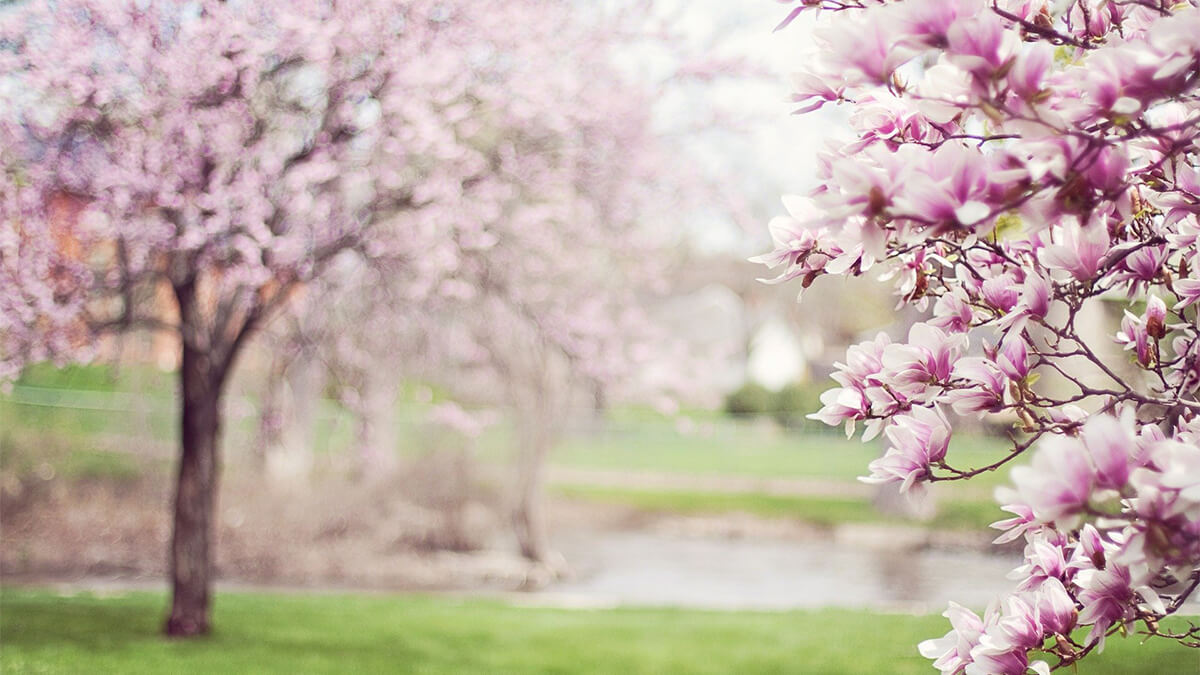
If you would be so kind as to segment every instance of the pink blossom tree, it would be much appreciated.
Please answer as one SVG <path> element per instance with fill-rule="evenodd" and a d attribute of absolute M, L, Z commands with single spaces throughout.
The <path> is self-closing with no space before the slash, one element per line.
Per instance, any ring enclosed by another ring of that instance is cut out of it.
<path fill-rule="evenodd" d="M 702 204 L 706 181 L 687 169 L 684 157 L 654 125 L 655 98 L 665 89 L 696 84 L 730 71 L 731 66 L 709 58 L 703 70 L 673 37 L 644 30 L 654 18 L 640 6 L 621 12 L 561 6 L 524 23 L 505 95 L 529 104 L 520 117 L 488 115 L 478 145 L 496 169 L 473 187 L 491 199 L 466 201 L 445 210 L 445 232 L 429 255 L 445 259 L 437 274 L 417 273 L 386 258 L 363 262 L 312 286 L 304 302 L 290 307 L 297 321 L 286 323 L 287 344 L 312 346 L 298 356 L 319 361 L 346 393 L 343 397 L 359 418 L 359 459 L 374 470 L 392 458 L 385 428 L 401 376 L 434 384 L 462 403 L 503 409 L 513 424 L 515 471 L 511 518 L 521 555 L 553 572 L 557 558 L 547 542 L 542 505 L 546 459 L 569 418 L 594 400 L 596 390 L 643 398 L 663 393 L 638 386 L 639 371 L 648 360 L 679 365 L 689 357 L 685 342 L 654 323 L 647 308 L 661 297 L 677 254 L 677 217 L 682 204 Z M 624 50 L 664 51 L 662 73 L 653 78 L 621 69 L 615 56 Z"/>
<path fill-rule="evenodd" d="M 759 259 L 806 288 L 822 275 L 865 274 L 874 268 L 892 279 L 900 302 L 924 314 L 903 343 L 882 336 L 850 348 L 816 419 L 887 438 L 888 452 L 869 466 L 868 482 L 897 484 L 907 492 L 941 481 L 967 479 L 1031 456 L 1030 465 L 1012 469 L 1013 487 L 999 494 L 1012 518 L 998 522 L 999 542 L 1025 538 L 1025 563 L 1013 573 L 1018 585 L 980 616 L 955 604 L 946 613 L 953 628 L 944 638 L 923 642 L 919 648 L 943 673 L 1023 673 L 1067 666 L 1102 648 L 1106 637 L 1133 630 L 1197 647 L 1200 629 L 1168 629 L 1158 621 L 1178 610 L 1200 584 L 1200 338 L 1198 325 L 1200 213 L 1200 15 L 1194 3 L 972 0 L 807 0 L 788 13 L 784 26 L 806 11 L 818 14 L 811 34 L 817 50 L 795 79 L 798 113 L 833 104 L 852 106 L 853 140 L 821 154 L 822 186 L 807 198 L 785 198 L 789 214 L 770 223 L 776 250 Z M 985 466 L 963 466 L 956 458 L 952 432 L 959 415 L 1013 422 L 1011 449 Z M 1083 327 L 1088 315 L 1105 303 L 1125 306 L 1119 332 L 1098 336 Z M 1113 359 L 1105 350 L 1115 341 L 1128 357 Z"/>
<path fill-rule="evenodd" d="M 525 134 L 535 156 L 554 156 L 554 144 L 542 141 L 572 134 L 573 128 L 543 124 L 537 111 L 558 105 L 541 73 L 522 67 L 529 46 L 519 29 L 563 8 L 537 0 L 519 1 L 481 11 L 472 3 L 440 0 L 234 3 L 157 0 L 136 3 L 74 0 L 49 4 L 31 3 L 0 14 L 0 67 L 7 97 L 0 129 L 4 176 L 0 209 L 0 369 L 9 378 L 30 361 L 87 359 L 103 332 L 141 328 L 172 331 L 182 342 L 180 459 L 170 557 L 173 597 L 166 632 L 191 636 L 209 631 L 213 520 L 218 470 L 222 395 L 237 357 L 253 333 L 346 254 L 403 269 L 416 289 L 433 287 L 452 274 L 464 252 L 487 245 L 487 226 L 512 198 L 503 172 L 524 169 L 504 135 Z M 154 302 L 165 286 L 173 302 Z"/>

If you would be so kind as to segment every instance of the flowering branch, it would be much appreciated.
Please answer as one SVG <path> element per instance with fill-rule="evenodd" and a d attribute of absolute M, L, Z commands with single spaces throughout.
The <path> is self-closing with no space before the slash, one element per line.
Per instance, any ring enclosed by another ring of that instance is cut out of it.
<path fill-rule="evenodd" d="M 1112 2 L 1021 3 L 1004 0 L 904 0 L 878 4 L 802 3 L 787 20 L 807 7 L 821 7 L 829 19 L 814 29 L 815 52 L 795 81 L 799 112 L 849 104 L 855 139 L 821 156 L 821 186 L 809 198 L 786 197 L 787 215 L 769 224 L 775 249 L 757 260 L 780 271 L 773 283 L 800 279 L 805 289 L 822 276 L 882 271 L 903 304 L 925 314 L 901 343 L 884 334 L 850 348 L 814 418 L 889 441 L 885 455 L 870 464 L 866 482 L 898 484 L 906 492 L 933 482 L 968 479 L 1032 454 L 1032 465 L 1012 469 L 1013 487 L 1002 491 L 1003 508 L 1015 517 L 996 523 L 1002 542 L 1024 537 L 1026 562 L 1013 573 L 1018 588 L 995 602 L 982 617 L 951 604 L 951 634 L 920 646 L 943 673 L 1041 673 L 1077 662 L 1102 646 L 1106 637 L 1141 622 L 1146 634 L 1194 644 L 1196 631 L 1162 632 L 1157 620 L 1178 610 L 1200 581 L 1200 329 L 1192 306 L 1200 302 L 1200 47 L 1200 13 L 1193 3 Z M 968 415 L 1014 425 L 1009 451 L 979 469 L 954 467 L 953 426 Z M 1113 305 L 1125 306 L 1116 334 L 1097 335 L 1096 319 Z M 1098 347 L 1099 340 L 1116 342 L 1124 359 Z M 1071 638 L 1076 627 L 1091 627 L 1082 645 Z M 1040 651 L 1057 663 L 1033 658 Z"/>

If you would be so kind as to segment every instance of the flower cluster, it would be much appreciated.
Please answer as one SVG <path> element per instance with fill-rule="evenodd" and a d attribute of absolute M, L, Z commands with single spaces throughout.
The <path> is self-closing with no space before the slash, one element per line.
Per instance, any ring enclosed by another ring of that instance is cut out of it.
<path fill-rule="evenodd" d="M 863 274 L 874 268 L 893 283 L 900 303 L 925 314 L 901 344 L 884 335 L 850 348 L 815 419 L 887 439 L 887 453 L 871 464 L 867 482 L 891 482 L 906 492 L 935 481 L 966 479 L 1032 453 L 1032 466 L 1013 469 L 1013 488 L 1000 494 L 1010 518 L 999 540 L 1026 539 L 1026 563 L 1013 573 L 1018 587 L 980 617 L 954 604 L 947 613 L 955 630 L 920 647 L 944 673 L 1026 673 L 1072 664 L 1103 644 L 1104 636 L 1140 621 L 1145 632 L 1196 643 L 1196 631 L 1169 634 L 1156 621 L 1179 608 L 1200 583 L 1200 333 L 1197 306 L 1200 290 L 1200 13 L 1194 4 L 956 0 L 805 0 L 787 18 L 814 11 L 814 53 L 794 80 L 799 113 L 838 103 L 852 106 L 853 139 L 820 155 L 821 187 L 808 197 L 785 200 L 790 216 L 771 223 L 775 250 L 757 260 L 781 271 L 775 282 L 801 278 L 805 289 L 823 275 Z M 1011 451 L 976 469 L 956 465 L 951 429 L 960 415 L 1013 424 Z M 1105 304 L 1126 306 L 1119 328 L 1095 329 Z M 1124 347 L 1126 359 L 1108 357 L 1112 343 Z M 1088 626 L 1086 639 L 1072 630 Z"/>

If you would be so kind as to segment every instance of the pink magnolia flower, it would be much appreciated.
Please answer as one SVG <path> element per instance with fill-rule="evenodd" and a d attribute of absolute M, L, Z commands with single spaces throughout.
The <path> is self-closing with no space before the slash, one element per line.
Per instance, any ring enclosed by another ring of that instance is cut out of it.
<path fill-rule="evenodd" d="M 1025 51 L 1015 57 L 1014 64 L 1008 73 L 1006 80 L 1013 92 L 1026 101 L 1032 101 L 1043 89 L 1043 83 L 1045 75 L 1053 59 L 1053 48 L 1049 45 L 1040 43 L 1031 46 Z"/>
<path fill-rule="evenodd" d="M 960 415 L 990 412 L 997 412 L 1003 408 L 1007 381 L 1005 376 L 993 361 L 979 357 L 968 357 L 960 359 L 955 363 L 953 372 L 954 378 L 963 380 L 967 386 L 954 388 L 944 394 L 943 399 Z"/>
<path fill-rule="evenodd" d="M 1146 310 L 1143 317 L 1146 327 L 1147 333 L 1156 340 L 1164 338 L 1167 332 L 1166 319 L 1166 307 L 1164 302 L 1156 296 L 1152 296 L 1148 297 Z"/>
<path fill-rule="evenodd" d="M 933 317 L 928 323 L 945 331 L 957 333 L 964 333 L 971 329 L 975 319 L 974 311 L 966 301 L 961 292 L 952 291 L 944 294 L 934 303 Z"/>
<path fill-rule="evenodd" d="M 830 84 L 829 80 L 834 78 L 827 78 L 815 73 L 799 73 L 793 76 L 793 84 L 794 92 L 791 100 L 801 105 L 793 111 L 796 115 L 806 113 L 820 108 L 827 103 L 840 100 L 843 96 L 844 86 L 837 84 Z"/>
<path fill-rule="evenodd" d="M 886 83 L 898 67 L 912 58 L 916 52 L 901 31 L 902 25 L 876 13 L 857 21 L 845 21 L 827 26 L 814 34 L 815 40 L 823 45 L 831 63 L 851 69 L 871 83 Z M 855 76 L 850 73 L 843 73 L 843 79 Z"/>
<path fill-rule="evenodd" d="M 948 44 L 947 31 L 960 20 L 977 15 L 985 5 L 978 0 L 911 0 L 900 5 L 901 9 L 896 19 L 901 25 L 904 33 L 931 47 L 939 47 Z"/>
<path fill-rule="evenodd" d="M 785 197 L 783 201 L 790 215 L 773 218 L 769 224 L 769 228 L 773 243 L 773 250 L 769 253 L 754 257 L 749 261 L 765 264 L 770 270 L 783 265 L 783 269 L 776 278 L 764 280 L 768 283 L 780 283 L 799 277 L 805 278 L 805 288 L 840 250 L 829 244 L 829 231 L 817 224 L 818 210 L 809 199 L 798 197 Z"/>
<path fill-rule="evenodd" d="M 972 662 L 971 652 L 978 645 L 984 626 L 980 617 L 972 611 L 951 601 L 947 610 L 942 614 L 950 620 L 952 629 L 941 638 L 923 641 L 918 646 L 918 650 L 924 658 L 934 659 L 934 667 L 946 675 L 955 675 L 962 672 L 965 667 Z"/>
<path fill-rule="evenodd" d="M 1176 310 L 1183 308 L 1200 301 L 1200 279 L 1186 278 L 1176 280 L 1173 285 L 1174 290 L 1178 295 L 1181 300 L 1172 307 Z"/>
<path fill-rule="evenodd" d="M 931 474 L 931 466 L 944 458 L 950 441 L 951 429 L 943 414 L 935 408 L 915 407 L 909 412 L 895 417 L 884 432 L 891 444 L 885 455 L 869 464 L 872 475 L 858 478 L 864 483 L 884 483 L 899 482 L 901 492 L 907 492 L 915 484 Z"/>
<path fill-rule="evenodd" d="M 909 333 L 909 343 L 894 343 L 884 348 L 881 358 L 886 374 L 883 380 L 888 386 L 910 398 L 919 398 L 928 386 L 945 383 L 949 380 L 953 362 L 962 347 L 962 336 L 958 334 L 948 334 L 928 324 L 919 323 L 913 325 Z"/>
<path fill-rule="evenodd" d="M 1020 297 L 1019 289 L 1016 284 L 1013 275 L 1006 273 L 984 280 L 981 287 L 981 294 L 985 302 L 1002 314 L 1010 312 L 1017 304 Z"/>
<path fill-rule="evenodd" d="M 1109 250 L 1110 240 L 1106 227 L 1098 224 L 1082 228 L 1077 222 L 1071 222 L 1057 229 L 1059 244 L 1048 245 L 1041 250 L 1039 259 L 1041 263 L 1051 270 L 1064 270 L 1078 281 L 1086 281 L 1092 279 L 1099 269 L 1101 260 Z"/>
<path fill-rule="evenodd" d="M 994 604 L 986 613 L 983 620 L 984 628 L 978 644 L 971 651 L 971 663 L 964 668 L 965 675 L 1025 675 L 1031 667 L 1036 671 L 1048 673 L 1048 665 L 1041 663 L 1036 665 L 1029 662 L 1028 651 L 1041 645 L 1043 632 L 1036 605 L 1032 605 L 1020 596 L 1015 594 L 1002 597 L 998 606 Z"/>
<path fill-rule="evenodd" d="M 1151 246 L 1138 248 L 1122 258 L 1111 276 L 1112 282 L 1116 284 L 1128 284 L 1128 295 L 1132 297 L 1145 290 L 1149 284 L 1157 278 L 1168 256 L 1168 252 L 1165 246 Z"/>
<path fill-rule="evenodd" d="M 1115 339 L 1118 343 L 1124 344 L 1126 350 L 1133 349 L 1136 354 L 1138 363 L 1146 367 L 1150 366 L 1153 360 L 1152 343 L 1144 320 L 1127 311 L 1122 321 L 1120 331 L 1116 334 Z"/>
<path fill-rule="evenodd" d="M 1013 54 L 1019 42 L 1017 35 L 1006 27 L 1003 20 L 992 12 L 983 12 L 973 17 L 956 21 L 947 33 L 948 43 L 946 51 L 948 59 L 982 80 L 989 79 Z"/>
<path fill-rule="evenodd" d="M 1067 636 L 1075 626 L 1078 619 L 1078 613 L 1074 601 L 1068 593 L 1063 583 L 1058 578 L 1046 578 L 1037 589 L 1035 599 L 1035 606 L 1044 632 Z"/>
<path fill-rule="evenodd" d="M 1020 591 L 1035 589 L 1048 579 L 1063 580 L 1068 572 L 1067 562 L 1062 547 L 1042 536 L 1031 537 L 1025 548 L 1025 563 L 1009 573 L 1008 578 L 1021 581 L 1017 588 Z"/>
<path fill-rule="evenodd" d="M 1076 574 L 1075 583 L 1080 589 L 1077 596 L 1082 608 L 1078 617 L 1079 624 L 1093 625 L 1087 637 L 1087 643 L 1099 642 L 1102 647 L 1106 630 L 1115 623 L 1131 620 L 1135 617 L 1137 595 L 1134 590 L 1134 579 L 1130 567 L 1110 561 L 1104 568 L 1088 569 Z"/>
<path fill-rule="evenodd" d="M 913 173 L 903 192 L 896 199 L 897 210 L 921 222 L 933 222 L 940 228 L 973 227 L 983 225 L 992 212 L 990 196 L 994 189 L 993 183 L 1008 183 L 1025 175 L 1023 171 L 997 171 L 988 158 L 976 149 L 953 143 L 946 143 L 924 158 L 926 165 L 923 171 Z"/>
<path fill-rule="evenodd" d="M 807 416 L 833 426 L 845 423 L 847 436 L 852 435 L 856 421 L 868 418 L 872 413 L 872 405 L 866 391 L 877 386 L 876 377 L 883 369 L 882 352 L 891 344 L 890 337 L 881 332 L 872 340 L 851 347 L 847 352 L 846 363 L 835 363 L 836 372 L 832 376 L 842 387 L 826 391 L 820 397 L 823 407 L 818 412 Z M 877 434 L 881 424 L 869 424 L 867 440 Z"/>
<path fill-rule="evenodd" d="M 1136 441 L 1132 429 L 1133 419 L 1127 415 L 1123 420 L 1107 415 L 1097 415 L 1089 419 L 1082 429 L 1081 438 L 1086 446 L 1096 469 L 1096 483 L 1098 487 L 1120 490 L 1128 481 L 1131 468 L 1130 460 L 1136 451 Z"/>
<path fill-rule="evenodd" d="M 992 543 L 999 544 L 1006 543 L 1016 539 L 1027 532 L 1040 528 L 1030 506 L 1018 503 L 1002 505 L 1000 509 L 1012 513 L 1014 517 L 990 523 L 989 527 L 1003 531 Z M 1007 495 L 1017 496 L 1010 489 L 998 490 L 997 496 L 999 501 L 1010 501 Z"/>
<path fill-rule="evenodd" d="M 1026 342 L 1021 336 L 1014 332 L 1010 332 L 1002 342 L 996 357 L 996 364 L 1005 375 L 1012 380 L 1019 382 L 1025 379 L 1029 372 L 1030 367 Z"/>
<path fill-rule="evenodd" d="M 1041 442 L 1033 458 L 1031 466 L 1019 466 L 1013 469 L 1011 475 L 1017 492 L 1022 502 L 1030 507 L 1040 523 L 1051 523 L 1070 529 L 1079 519 L 1079 514 L 1089 501 L 1094 483 L 1094 472 L 1085 447 L 1079 439 L 1055 435 Z"/>

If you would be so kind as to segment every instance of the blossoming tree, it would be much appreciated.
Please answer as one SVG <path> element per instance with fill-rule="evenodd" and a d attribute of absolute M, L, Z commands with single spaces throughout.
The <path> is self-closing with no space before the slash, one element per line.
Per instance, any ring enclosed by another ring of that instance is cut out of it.
<path fill-rule="evenodd" d="M 964 480 L 1031 455 L 1030 465 L 1011 470 L 1013 486 L 999 494 L 1012 518 L 996 523 L 1002 541 L 1025 538 L 1025 563 L 1014 571 L 1017 586 L 980 615 L 953 603 L 947 613 L 952 631 L 919 647 L 941 672 L 977 674 L 1048 672 L 1103 648 L 1106 636 L 1131 630 L 1200 647 L 1200 629 L 1166 629 L 1158 621 L 1179 609 L 1200 584 L 1200 335 L 1197 303 L 1200 299 L 1200 144 L 1200 14 L 1194 3 L 1008 0 L 807 0 L 790 11 L 783 26 L 807 10 L 818 14 L 813 31 L 816 53 L 795 79 L 798 113 L 832 104 L 849 105 L 856 138 L 821 155 L 822 186 L 808 198 L 785 198 L 789 215 L 770 224 L 775 249 L 760 260 L 782 271 L 775 281 L 798 280 L 805 288 L 821 275 L 864 274 L 875 268 L 892 279 L 901 303 L 924 313 L 903 343 L 882 336 L 850 348 L 816 418 L 888 440 L 887 454 L 870 464 L 868 482 L 895 483 L 908 492 L 937 481 Z M 979 416 L 1013 423 L 1011 449 L 983 467 L 957 462 L 952 441 L 955 416 Z M 1100 337 L 1083 328 L 1083 317 L 1103 303 L 1125 306 L 1117 334 Z M 1129 364 L 1104 357 L 1104 340 L 1123 344 Z"/>
<path fill-rule="evenodd" d="M 513 2 L 481 12 L 471 3 L 440 0 L 228 3 L 163 0 L 136 3 L 73 0 L 23 5 L 0 14 L 0 70 L 6 99 L 0 124 L 0 151 L 5 172 L 0 199 L 0 370 L 9 378 L 30 360 L 87 358 L 102 332 L 146 327 L 175 332 L 182 342 L 180 459 L 170 563 L 174 599 L 165 630 L 175 636 L 208 631 L 222 393 L 236 359 L 252 334 L 346 253 L 402 267 L 412 278 L 436 284 L 455 265 L 460 253 L 487 240 L 485 213 L 499 210 L 510 196 L 490 177 L 511 168 L 493 129 L 545 138 L 572 130 L 525 124 L 546 101 L 527 97 L 540 74 L 514 68 L 526 46 L 516 28 L 545 15 L 549 5 L 538 0 Z M 152 301 L 166 287 L 173 306 Z"/>
<path fill-rule="evenodd" d="M 303 359 L 319 361 L 340 386 L 343 397 L 359 418 L 359 457 L 374 470 L 393 458 L 395 440 L 386 433 L 400 375 L 429 383 L 465 403 L 502 408 L 514 425 L 513 444 L 516 471 L 511 519 L 522 556 L 554 572 L 556 557 L 546 539 L 542 502 L 546 458 L 571 415 L 586 407 L 597 389 L 645 398 L 663 393 L 635 383 L 648 359 L 686 373 L 687 345 L 647 316 L 647 306 L 660 298 L 676 250 L 678 209 L 703 203 L 708 181 L 696 177 L 652 121 L 657 92 L 694 85 L 733 71 L 733 66 L 709 58 L 698 67 L 692 53 L 673 36 L 644 29 L 655 21 L 644 5 L 619 12 L 559 4 L 524 22 L 505 96 L 530 104 L 520 119 L 490 115 L 478 147 L 490 156 L 495 170 L 473 188 L 494 198 L 466 201 L 444 210 L 445 232 L 430 255 L 447 259 L 439 275 L 417 274 L 386 259 L 366 262 L 309 287 L 305 301 L 290 308 L 297 320 L 287 324 L 287 343 L 308 346 L 288 368 L 303 372 Z M 626 50 L 648 51 L 659 49 L 664 72 L 653 79 L 621 69 L 613 55 Z"/>

